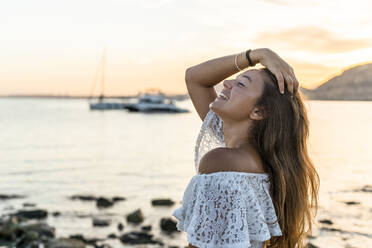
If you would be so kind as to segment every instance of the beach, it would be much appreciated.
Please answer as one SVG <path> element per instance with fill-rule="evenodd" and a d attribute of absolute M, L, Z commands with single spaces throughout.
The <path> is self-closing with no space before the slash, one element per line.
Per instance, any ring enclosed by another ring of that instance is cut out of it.
<path fill-rule="evenodd" d="M 74 237 L 88 247 L 93 244 L 87 240 L 100 239 L 92 247 L 127 247 L 133 244 L 123 242 L 129 233 L 140 232 L 151 235 L 148 239 L 158 243 L 137 244 L 136 247 L 187 247 L 186 233 L 173 231 L 176 220 L 172 215 L 173 210 L 180 207 L 183 193 L 188 182 L 195 173 L 194 160 L 194 145 L 202 122 L 193 108 L 190 100 L 178 101 L 177 105 L 188 109 L 192 112 L 175 114 L 167 113 L 156 114 L 130 113 L 124 110 L 102 111 L 90 111 L 87 99 L 60 99 L 0 98 L 0 118 L 2 125 L 0 151 L 0 212 L 2 218 L 21 211 L 44 210 L 35 213 L 38 217 L 29 219 L 55 228 L 54 239 Z M 372 151 L 372 101 L 306 101 L 310 123 L 309 153 L 320 176 L 319 208 L 314 227 L 313 238 L 309 240 L 314 247 L 367 247 L 372 244 Z M 137 223 L 128 221 L 127 216 L 139 209 L 144 220 Z M 154 199 L 169 199 L 172 203 L 161 206 L 152 204 Z"/>

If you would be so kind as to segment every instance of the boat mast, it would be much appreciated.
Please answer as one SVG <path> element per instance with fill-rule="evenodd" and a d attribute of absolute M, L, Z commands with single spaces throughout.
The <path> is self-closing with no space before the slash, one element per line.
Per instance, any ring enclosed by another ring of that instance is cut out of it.
<path fill-rule="evenodd" d="M 105 72 L 106 56 L 106 45 L 105 45 L 103 50 L 102 61 L 102 68 L 101 85 L 101 95 L 99 96 L 99 100 L 102 101 L 104 97 L 104 86 Z"/>

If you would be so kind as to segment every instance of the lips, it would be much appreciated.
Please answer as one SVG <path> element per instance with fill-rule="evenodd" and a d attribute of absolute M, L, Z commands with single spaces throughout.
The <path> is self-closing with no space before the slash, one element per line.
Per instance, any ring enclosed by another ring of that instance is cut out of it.
<path fill-rule="evenodd" d="M 228 94 L 225 92 L 220 92 L 219 97 L 225 100 L 229 100 L 230 97 L 229 94 Z"/>

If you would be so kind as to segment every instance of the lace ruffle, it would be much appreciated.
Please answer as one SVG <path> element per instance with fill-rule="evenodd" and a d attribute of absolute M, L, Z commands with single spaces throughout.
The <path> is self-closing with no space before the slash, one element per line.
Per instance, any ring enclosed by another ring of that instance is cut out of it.
<path fill-rule="evenodd" d="M 196 172 L 198 175 L 198 167 L 200 159 L 209 151 L 215 148 L 220 147 L 225 147 L 225 144 L 223 132 L 223 122 L 221 118 L 220 118 L 210 109 L 205 118 L 202 125 L 199 133 L 197 139 L 194 151 L 194 157 Z"/>
<path fill-rule="evenodd" d="M 264 241 L 268 240 L 273 236 L 278 236 L 282 235 L 280 227 L 276 221 L 277 219 L 274 207 L 269 192 L 270 185 L 267 174 L 261 173 L 252 173 L 228 171 L 210 173 L 208 174 L 201 174 L 193 176 L 186 188 L 182 201 L 182 206 L 174 211 L 173 214 L 178 220 L 177 227 L 178 230 L 187 232 L 188 241 L 195 246 L 205 248 L 231 248 L 262 247 Z"/>

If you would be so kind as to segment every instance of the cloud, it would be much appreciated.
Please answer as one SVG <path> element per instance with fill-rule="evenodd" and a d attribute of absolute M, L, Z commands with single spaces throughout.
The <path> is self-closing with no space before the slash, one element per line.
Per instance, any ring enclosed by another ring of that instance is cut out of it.
<path fill-rule="evenodd" d="M 309 26 L 298 27 L 277 32 L 265 32 L 259 33 L 257 37 L 253 41 L 261 46 L 282 46 L 290 49 L 301 50 L 324 53 L 332 53 L 347 52 L 371 46 L 371 39 L 350 39 L 338 37 L 329 31 L 319 27 Z"/>

